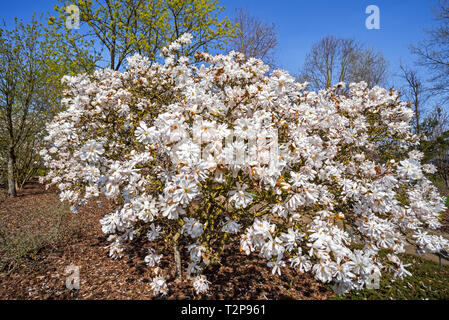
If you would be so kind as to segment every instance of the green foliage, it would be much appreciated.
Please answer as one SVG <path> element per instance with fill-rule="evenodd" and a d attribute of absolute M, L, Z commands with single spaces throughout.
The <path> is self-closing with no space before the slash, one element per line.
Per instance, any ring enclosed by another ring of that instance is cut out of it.
<path fill-rule="evenodd" d="M 60 0 L 61 6 L 54 6 L 58 15 L 50 18 L 52 24 L 63 29 L 67 15 L 64 8 L 72 4 L 76 5 L 80 11 L 81 28 L 77 31 L 71 30 L 74 36 L 68 41 L 76 48 L 77 42 L 83 40 L 87 43 L 93 43 L 92 48 L 101 48 L 103 54 L 107 55 L 107 64 L 111 69 L 118 70 L 122 67 L 127 57 L 135 53 L 139 53 L 148 56 L 152 61 L 156 59 L 161 48 L 169 44 L 187 32 L 192 33 L 194 41 L 191 46 L 185 49 L 184 53 L 191 56 L 199 50 L 221 49 L 228 38 L 236 33 L 236 29 L 226 17 L 221 20 L 220 15 L 225 8 L 218 5 L 218 0 L 79 0 Z"/>
<path fill-rule="evenodd" d="M 2 177 L 6 175 L 6 163 L 11 157 L 13 161 L 15 184 L 19 187 L 33 175 L 38 167 L 38 152 L 44 133 L 45 123 L 53 117 L 56 112 L 60 111 L 60 101 L 63 89 L 61 79 L 64 75 L 92 71 L 94 67 L 94 57 L 84 50 L 71 51 L 69 35 L 51 26 L 45 26 L 33 16 L 30 23 L 26 24 L 16 18 L 13 26 L 3 25 L 0 29 L 0 170 Z"/>
<path fill-rule="evenodd" d="M 449 185 L 449 136 L 448 123 L 449 119 L 447 114 L 439 107 L 438 107 L 426 117 L 421 125 L 422 131 L 426 138 L 421 141 L 419 149 L 424 153 L 424 161 L 433 163 L 437 167 L 437 172 L 434 179 L 441 180 L 445 183 L 438 189 L 448 191 Z"/>
<path fill-rule="evenodd" d="M 184 33 L 189 32 L 193 37 L 193 41 L 191 46 L 185 50 L 184 54 L 189 56 L 193 55 L 199 50 L 207 52 L 213 49 L 223 49 L 226 42 L 229 37 L 234 36 L 237 30 L 236 26 L 231 24 L 228 18 L 220 19 L 219 16 L 226 8 L 218 6 L 218 0 L 171 0 L 166 2 L 166 9 L 168 12 L 168 17 L 165 24 L 170 26 L 169 31 L 166 37 L 165 44 L 166 45 L 180 37 Z"/>
<path fill-rule="evenodd" d="M 441 109 L 437 108 L 434 114 L 429 115 L 422 123 L 422 130 L 424 134 L 429 138 L 421 142 L 420 147 L 421 151 L 425 153 L 426 160 L 431 160 L 436 157 L 442 154 L 446 154 L 449 150 L 449 130 L 445 131 L 435 134 L 437 130 L 436 130 L 441 124 L 439 113 L 442 112 Z"/>

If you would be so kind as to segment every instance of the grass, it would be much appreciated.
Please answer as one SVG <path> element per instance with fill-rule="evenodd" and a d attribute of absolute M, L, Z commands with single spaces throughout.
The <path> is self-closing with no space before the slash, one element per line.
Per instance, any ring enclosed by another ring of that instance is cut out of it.
<path fill-rule="evenodd" d="M 410 300 L 421 300 L 425 299 L 436 300 L 449 300 L 449 268 L 447 265 L 440 268 L 438 264 L 410 254 L 402 254 L 401 257 L 405 264 L 409 263 L 413 264 L 407 268 L 413 275 L 402 280 L 398 279 L 392 283 L 393 276 L 388 274 L 381 278 L 379 289 L 366 289 L 355 291 L 342 295 L 338 295 L 332 299 L 343 300 Z"/>

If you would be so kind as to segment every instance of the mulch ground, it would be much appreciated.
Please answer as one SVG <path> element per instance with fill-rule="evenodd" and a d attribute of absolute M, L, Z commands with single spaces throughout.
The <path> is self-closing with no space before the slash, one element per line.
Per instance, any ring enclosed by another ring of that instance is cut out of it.
<path fill-rule="evenodd" d="M 204 296 L 195 296 L 189 281 L 176 282 L 171 252 L 166 253 L 161 265 L 169 287 L 169 294 L 164 297 L 153 297 L 150 286 L 151 272 L 144 262 L 144 258 L 149 248 L 139 242 L 120 260 L 113 260 L 108 257 L 108 250 L 104 248 L 108 243 L 101 230 L 99 220 L 113 207 L 105 200 L 101 208 L 92 202 L 77 214 L 64 218 L 63 224 L 70 226 L 70 238 L 51 246 L 43 248 L 35 255 L 24 259 L 14 270 L 0 272 L 0 299 L 161 299 L 326 299 L 333 294 L 329 288 L 313 279 L 309 274 L 302 275 L 288 269 L 283 272 L 282 276 L 272 275 L 265 261 L 255 256 L 248 256 L 238 253 L 238 248 L 226 249 L 221 265 L 207 268 L 204 273 L 211 282 L 211 294 Z M 29 183 L 17 198 L 0 200 L 0 225 L 11 230 L 19 229 L 26 225 L 44 229 L 51 224 L 38 214 L 43 207 L 59 205 L 59 200 L 55 190 L 45 191 L 43 187 L 37 183 Z M 80 271 L 80 290 L 67 290 L 65 282 L 68 276 L 65 272 L 68 266 L 78 266 Z"/>

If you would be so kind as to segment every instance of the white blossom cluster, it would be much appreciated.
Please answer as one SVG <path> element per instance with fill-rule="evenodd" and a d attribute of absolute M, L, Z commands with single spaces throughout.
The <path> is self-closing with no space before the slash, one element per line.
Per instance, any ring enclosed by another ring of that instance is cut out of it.
<path fill-rule="evenodd" d="M 92 76 L 82 75 L 64 78 L 67 88 L 63 102 L 65 109 L 48 126 L 47 147 L 41 153 L 49 169 L 46 181 L 59 187 L 61 200 L 70 202 L 74 212 L 89 199 L 103 195 L 116 204 L 116 209 L 101 220 L 102 231 L 110 236 L 110 256 L 119 259 L 135 237 L 144 237 L 150 242 L 179 237 L 179 249 L 187 251 L 191 261 L 183 263 L 189 275 L 197 275 L 191 283 L 198 293 L 207 293 L 210 282 L 200 272 L 220 255 L 224 247 L 237 241 L 241 251 L 265 258 L 273 273 L 281 274 L 283 268 L 291 267 L 300 272 L 311 272 L 321 282 L 333 282 L 340 291 L 362 288 L 370 278 L 385 269 L 394 269 L 396 278 L 409 274 L 398 257 L 408 242 L 414 243 L 421 252 L 434 252 L 449 247 L 446 239 L 431 234 L 430 230 L 440 228 L 439 215 L 445 208 L 443 199 L 425 175 L 435 171 L 433 165 L 421 165 L 423 154 L 416 150 L 418 138 L 409 131 L 413 111 L 400 100 L 398 92 L 377 87 L 369 89 L 365 83 L 339 84 L 331 89 L 314 92 L 306 91 L 307 84 L 298 83 L 284 70 L 275 70 L 268 74 L 269 68 L 262 61 L 234 52 L 224 55 L 196 54 L 195 61 L 177 55 L 177 50 L 190 41 L 191 36 L 186 35 L 163 51 L 165 64 L 156 64 L 139 55 L 129 58 L 127 71 L 98 70 Z M 168 287 L 163 276 L 158 273 L 151 285 L 156 294 L 167 294 Z M 145 261 L 149 267 L 156 268 L 165 253 L 151 250 Z M 380 249 L 390 252 L 387 260 L 379 256 Z"/>

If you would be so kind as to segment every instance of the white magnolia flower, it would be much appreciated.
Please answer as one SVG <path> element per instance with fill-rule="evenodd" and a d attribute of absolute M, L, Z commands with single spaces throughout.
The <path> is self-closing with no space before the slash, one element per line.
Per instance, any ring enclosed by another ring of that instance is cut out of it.
<path fill-rule="evenodd" d="M 401 161 L 399 166 L 398 167 L 398 173 L 401 174 L 406 177 L 413 179 L 420 179 L 422 176 L 422 172 L 420 168 L 420 163 L 415 160 L 411 159 L 407 159 L 402 161 Z"/>
<path fill-rule="evenodd" d="M 202 235 L 204 230 L 204 226 L 200 222 L 193 218 L 183 218 L 183 219 L 185 223 L 182 228 L 182 234 L 185 233 L 189 234 L 192 238 L 197 238 Z"/>
<path fill-rule="evenodd" d="M 226 216 L 226 221 L 223 227 L 222 226 L 222 231 L 228 233 L 234 233 L 234 234 L 239 232 L 241 228 L 241 226 L 240 224 L 233 220 L 231 220 L 227 217 Z"/>
<path fill-rule="evenodd" d="M 153 143 L 157 141 L 157 130 L 153 127 L 148 128 L 145 122 L 141 121 L 138 128 L 137 128 L 135 132 L 135 136 L 137 137 L 137 141 L 142 143 L 145 144 Z"/>
<path fill-rule="evenodd" d="M 150 284 L 151 289 L 152 289 L 155 296 L 162 294 L 162 295 L 166 295 L 168 292 L 168 287 L 166 283 L 166 281 L 163 276 L 159 275 L 154 278 Z"/>
<path fill-rule="evenodd" d="M 242 185 L 239 183 L 237 183 L 237 189 L 230 192 L 229 191 L 230 199 L 229 197 L 229 202 L 233 202 L 235 207 L 238 209 L 245 208 L 252 203 L 253 198 L 250 193 L 246 192 L 245 190 L 247 189 L 247 185 Z"/>
<path fill-rule="evenodd" d="M 153 222 L 150 226 L 150 228 L 147 234 L 147 237 L 149 241 L 153 241 L 157 239 L 159 236 L 161 232 L 161 227 L 159 226 L 155 226 L 155 225 Z"/>
<path fill-rule="evenodd" d="M 154 249 L 150 249 L 150 254 L 146 256 L 144 260 L 147 265 L 151 267 L 154 267 L 159 264 L 160 261 L 162 257 L 162 255 L 159 255 L 154 253 Z"/>
<path fill-rule="evenodd" d="M 210 283 L 204 275 L 200 275 L 195 278 L 193 282 L 193 286 L 197 294 L 207 293 L 209 289 L 209 285 Z"/>
<path fill-rule="evenodd" d="M 97 162 L 105 151 L 101 143 L 98 142 L 93 140 L 89 140 L 80 150 L 80 159 L 84 161 L 93 162 Z"/>
<path fill-rule="evenodd" d="M 285 267 L 286 264 L 285 263 L 282 259 L 283 257 L 282 253 L 277 257 L 276 261 L 272 261 L 268 262 L 267 266 L 272 268 L 272 273 L 273 275 L 277 273 L 280 277 L 281 273 L 281 267 Z"/>

